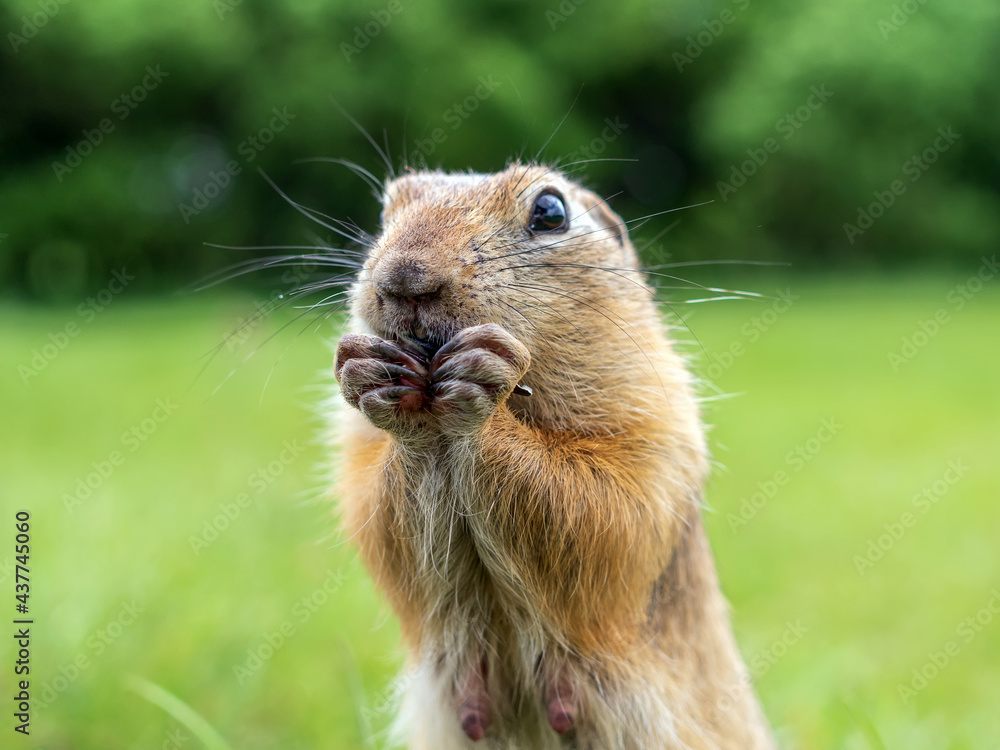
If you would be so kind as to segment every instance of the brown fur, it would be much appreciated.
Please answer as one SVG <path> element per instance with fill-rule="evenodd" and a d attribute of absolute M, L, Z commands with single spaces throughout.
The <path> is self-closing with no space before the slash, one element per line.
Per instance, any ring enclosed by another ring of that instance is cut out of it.
<path fill-rule="evenodd" d="M 354 406 L 337 427 L 345 455 L 341 478 L 345 527 L 402 624 L 413 672 L 400 727 L 410 745 L 419 748 L 675 748 L 763 749 L 774 747 L 735 646 L 698 509 L 708 460 L 689 373 L 668 342 L 623 224 L 598 197 L 548 167 L 514 165 L 496 175 L 415 172 L 387 184 L 382 231 L 352 292 L 353 336 L 345 337 L 337 354 L 337 376 Z M 437 391 L 421 389 L 435 377 L 418 365 L 405 365 L 415 374 L 390 378 L 381 342 L 409 335 L 458 342 L 437 372 L 455 372 Z M 535 199 L 543 189 L 555 189 L 564 197 L 571 223 L 566 233 L 532 235 L 525 229 Z M 461 723 L 486 723 L 484 739 L 476 746 L 461 730 Z M 533 396 L 511 395 L 517 383 L 531 387 Z"/>

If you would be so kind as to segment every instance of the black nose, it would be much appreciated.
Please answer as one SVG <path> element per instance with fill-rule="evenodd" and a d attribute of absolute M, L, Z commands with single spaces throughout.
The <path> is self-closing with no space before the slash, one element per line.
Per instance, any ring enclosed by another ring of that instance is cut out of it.
<path fill-rule="evenodd" d="M 431 297 L 438 296 L 444 284 L 444 280 L 430 271 L 417 260 L 405 259 L 385 259 L 377 265 L 374 271 L 373 279 L 377 292 L 384 297 L 402 298 Z"/>

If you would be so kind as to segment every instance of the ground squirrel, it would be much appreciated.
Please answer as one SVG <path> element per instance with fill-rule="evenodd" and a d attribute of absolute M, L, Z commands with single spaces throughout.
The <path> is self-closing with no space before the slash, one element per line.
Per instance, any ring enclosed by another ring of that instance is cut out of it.
<path fill-rule="evenodd" d="M 698 509 L 708 466 L 703 431 L 686 364 L 670 347 L 652 290 L 646 285 L 624 223 L 602 199 L 551 167 L 515 163 L 497 174 L 414 171 L 386 183 L 382 227 L 351 290 L 351 331 L 338 344 L 334 371 L 350 410 L 337 427 L 344 455 L 339 480 L 346 530 L 400 620 L 410 660 L 399 724 L 409 746 L 426 750 L 472 747 L 613 749 L 692 748 L 747 750 L 774 747 L 734 640 Z"/>

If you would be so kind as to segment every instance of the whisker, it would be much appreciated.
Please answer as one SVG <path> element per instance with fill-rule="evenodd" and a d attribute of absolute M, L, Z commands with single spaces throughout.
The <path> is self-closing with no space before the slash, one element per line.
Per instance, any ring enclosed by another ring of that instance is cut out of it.
<path fill-rule="evenodd" d="M 596 303 L 591 304 L 586 301 L 572 295 L 564 290 L 543 285 L 520 285 L 514 282 L 509 286 L 523 286 L 541 291 L 545 291 L 564 297 L 584 306 L 603 316 L 629 338 L 642 353 L 651 368 L 655 373 L 656 369 L 645 350 L 630 334 L 609 315 L 610 309 Z M 611 313 L 617 318 L 630 327 L 635 328 L 635 325 L 626 321 L 617 314 Z M 645 338 L 639 333 L 640 338 L 645 342 Z"/>
<path fill-rule="evenodd" d="M 651 239 L 640 247 L 637 248 L 637 254 L 641 255 L 645 251 L 655 242 L 670 231 L 680 223 L 681 219 L 679 218 L 660 231 Z"/>
<path fill-rule="evenodd" d="M 363 126 L 344 109 L 332 96 L 328 98 L 340 112 L 365 138 L 373 147 L 384 163 L 391 179 L 396 179 L 396 174 L 391 161 L 387 154 L 379 145 Z"/>
<path fill-rule="evenodd" d="M 290 349 L 293 344 L 297 342 L 299 338 L 313 323 L 316 319 L 307 322 L 307 323 L 293 338 L 275 361 L 269 371 L 261 390 L 259 404 L 263 404 L 263 398 L 270 381 L 278 365 Z M 316 327 L 329 318 L 333 311 L 320 311 L 322 312 L 316 318 L 322 317 Z M 295 321 L 299 320 L 311 311 L 315 309 L 315 305 L 305 309 L 302 314 L 296 316 Z M 260 348 L 270 340 L 270 338 L 262 343 Z M 280 331 L 284 330 L 285 326 L 278 330 Z"/>
<path fill-rule="evenodd" d="M 769 261 L 739 260 L 703 260 L 701 261 L 686 261 L 662 264 L 654 266 L 644 267 L 643 270 L 655 270 L 665 268 L 674 268 L 692 266 L 715 265 L 739 265 L 762 266 L 791 266 L 791 262 Z"/>
<path fill-rule="evenodd" d="M 507 254 L 484 259 L 481 263 L 489 262 L 547 249 L 558 245 L 561 243 L 579 240 L 581 238 L 604 231 L 612 231 L 607 227 L 602 227 L 582 234 L 563 237 L 545 245 L 531 247 L 516 253 Z M 502 244 L 494 250 L 501 251 L 509 247 L 519 246 L 522 244 L 518 239 L 510 242 Z M 570 218 L 571 223 L 598 207 L 599 203 L 595 205 L 575 216 Z"/>
<path fill-rule="evenodd" d="M 287 249 L 291 250 L 300 249 L 310 250 L 329 251 L 330 253 L 339 252 L 355 255 L 362 258 L 367 256 L 368 252 L 345 248 L 339 248 L 329 247 L 322 244 L 316 245 L 269 245 L 247 246 L 236 246 L 213 243 L 203 243 L 207 246 L 221 249 L 244 250 L 282 250 Z"/>
<path fill-rule="evenodd" d="M 314 309 L 333 304 L 339 304 L 341 298 L 349 294 L 349 290 L 342 290 L 330 295 L 308 306 L 293 306 L 293 309 Z M 335 300 L 334 302 L 330 302 L 327 300 Z"/>
<path fill-rule="evenodd" d="M 561 164 L 558 159 L 552 164 L 559 169 L 564 170 L 573 166 L 582 165 L 599 162 L 631 162 L 636 163 L 641 160 L 634 158 L 620 158 L 608 157 L 606 158 L 595 158 L 579 160 L 565 164 Z"/>
<path fill-rule="evenodd" d="M 601 227 L 582 234 L 567 236 L 547 245 L 530 247 L 518 252 L 486 259 L 482 262 L 488 262 L 544 250 L 562 243 L 573 242 L 596 233 L 611 230 L 607 227 Z M 701 203 L 688 205 L 654 213 L 634 219 L 622 221 L 625 225 L 648 220 L 657 216 L 682 210 L 699 207 L 715 201 L 707 201 Z M 518 242 L 511 242 L 506 246 L 516 246 Z M 505 248 L 501 245 L 500 250 Z"/>
<path fill-rule="evenodd" d="M 265 346 L 276 337 L 282 333 L 290 326 L 299 321 L 303 317 L 309 313 L 311 309 L 306 309 L 296 315 L 290 320 L 282 325 L 257 346 L 248 354 L 233 368 L 230 371 L 209 395 L 209 397 L 214 396 L 235 374 L 238 369 L 245 364 Z M 299 337 L 296 336 L 292 343 Z"/>
<path fill-rule="evenodd" d="M 401 171 L 405 172 L 409 165 L 408 160 L 407 141 L 406 134 L 409 118 L 413 106 L 408 106 L 404 115 L 403 130 L 403 147 Z"/>
<path fill-rule="evenodd" d="M 361 266 L 351 261 L 330 259 L 325 256 L 317 256 L 299 255 L 297 256 L 275 256 L 245 261 L 229 266 L 206 277 L 199 282 L 197 286 L 188 289 L 189 293 L 204 291 L 226 282 L 255 272 L 274 268 L 291 267 L 302 267 L 312 264 L 323 266 L 338 267 L 346 266 L 352 268 L 351 275 Z M 212 278 L 218 274 L 219 278 Z"/>
<path fill-rule="evenodd" d="M 311 220 L 332 231 L 339 235 L 363 245 L 366 243 L 358 238 L 336 227 L 325 222 L 313 215 L 313 213 L 319 213 L 300 204 L 292 199 L 273 182 L 262 169 L 258 169 L 258 171 L 273 189 L 290 205 L 297 211 Z"/>
<path fill-rule="evenodd" d="M 522 164 L 523 151 L 514 162 L 508 165 L 508 168 L 522 167 L 522 171 L 517 181 L 509 190 L 513 193 L 517 188 L 528 173 L 530 165 Z M 525 145 L 527 140 L 527 135 L 525 139 Z M 516 195 L 519 197 L 520 193 Z"/>
<path fill-rule="evenodd" d="M 389 141 L 387 129 L 383 127 L 383 136 L 384 152 L 389 161 L 390 166 L 392 162 L 391 155 L 391 150 L 389 145 Z"/>
<path fill-rule="evenodd" d="M 744 300 L 748 297 L 738 296 L 718 296 L 708 298 L 692 299 L 678 300 L 677 303 L 682 304 L 694 304 L 706 302 L 728 300 Z M 762 296 L 761 294 L 756 296 Z"/>
<path fill-rule="evenodd" d="M 550 305 L 546 305 L 541 299 L 527 292 L 521 290 L 514 293 L 526 296 L 536 301 L 539 305 L 532 305 L 521 300 L 521 304 L 525 304 L 529 307 L 540 310 L 552 316 L 557 316 L 574 328 L 580 334 L 586 333 L 575 322 Z M 542 332 L 539 327 L 512 304 L 500 299 L 501 303 L 522 317 L 535 332 Z M 564 365 L 562 371 L 566 382 L 576 395 L 576 385 L 573 378 L 573 374 L 568 365 Z M 621 351 L 617 350 L 627 360 L 630 356 Z M 512 289 L 508 285 L 500 288 Z"/>
<path fill-rule="evenodd" d="M 339 158 L 325 157 L 314 157 L 295 160 L 295 164 L 325 162 L 345 166 L 366 182 L 372 190 L 376 201 L 380 201 L 383 189 L 383 185 L 374 174 L 365 168 L 349 160 Z"/>
<path fill-rule="evenodd" d="M 523 136 L 521 149 L 516 160 L 517 162 L 521 161 L 528 146 L 528 128 L 525 103 L 516 85 L 512 79 L 508 76 L 507 80 L 511 85 L 517 96 L 522 110 L 522 118 Z"/>
<path fill-rule="evenodd" d="M 342 220 L 325 213 L 317 209 L 312 208 L 299 204 L 300 206 L 311 214 L 314 214 L 333 222 L 348 232 L 353 233 L 349 235 L 352 240 L 363 247 L 369 247 L 373 244 L 374 238 L 362 229 L 352 220 Z"/>
<path fill-rule="evenodd" d="M 537 162 L 548 145 L 561 128 L 573 110 L 583 90 L 583 86 L 582 84 L 572 103 L 566 113 L 535 155 L 533 161 Z"/>
<path fill-rule="evenodd" d="M 683 286 L 665 287 L 676 289 L 692 289 L 723 294 L 740 295 L 732 298 L 772 298 L 767 295 L 753 292 L 712 287 L 708 287 L 693 281 L 672 275 L 636 269 L 607 267 L 584 264 L 544 262 L 507 266 L 500 270 L 511 270 L 530 267 L 567 267 L 603 271 L 608 272 L 634 283 L 645 289 L 641 284 L 623 275 L 625 273 L 632 273 L 642 275 L 651 275 L 666 278 L 685 283 L 691 286 Z"/>
<path fill-rule="evenodd" d="M 513 199 L 515 202 L 519 200 L 527 190 L 547 176 L 544 172 L 533 179 L 519 191 L 514 195 Z M 528 169 L 526 169 L 512 190 L 518 186 L 521 181 L 528 173 Z M 530 166 L 537 166 L 533 162 Z"/>

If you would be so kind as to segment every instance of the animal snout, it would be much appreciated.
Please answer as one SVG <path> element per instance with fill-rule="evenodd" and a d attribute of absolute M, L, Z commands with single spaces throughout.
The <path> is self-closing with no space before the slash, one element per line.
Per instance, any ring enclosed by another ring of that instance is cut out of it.
<path fill-rule="evenodd" d="M 397 259 L 385 259 L 378 264 L 374 270 L 373 279 L 377 292 L 384 297 L 403 299 L 428 298 L 438 297 L 446 281 L 441 275 L 434 272 L 418 260 L 410 258 L 399 258 Z"/>

